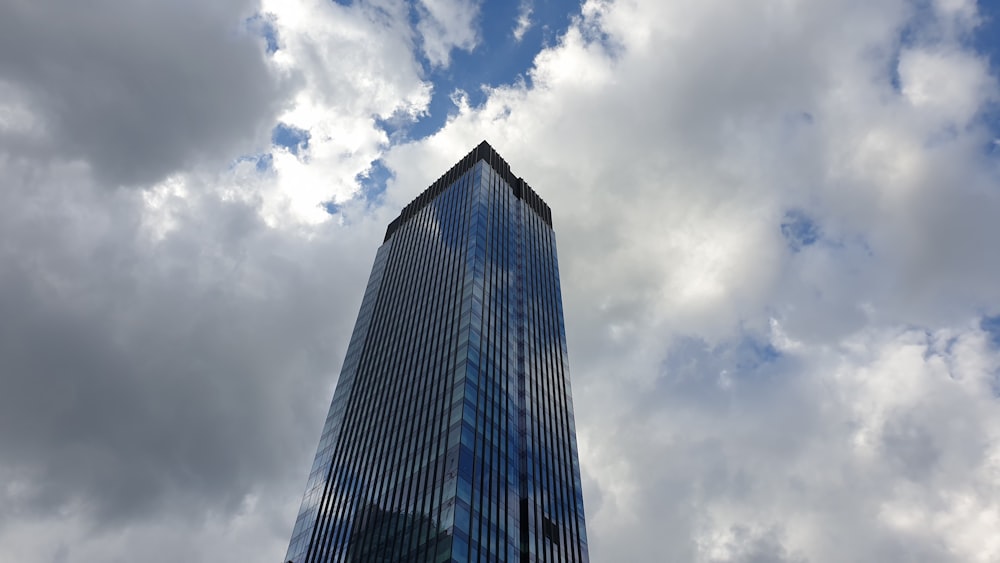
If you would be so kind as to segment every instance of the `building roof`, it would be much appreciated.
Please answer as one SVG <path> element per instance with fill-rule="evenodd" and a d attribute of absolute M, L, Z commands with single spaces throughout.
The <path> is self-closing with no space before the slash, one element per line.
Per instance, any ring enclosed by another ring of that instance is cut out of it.
<path fill-rule="evenodd" d="M 510 170 L 509 164 L 484 140 L 461 160 L 406 206 L 402 210 L 399 216 L 388 225 L 384 241 L 387 241 L 400 226 L 421 210 L 481 160 L 490 165 L 511 187 L 515 196 L 525 202 L 547 225 L 552 226 L 551 211 L 549 207 L 522 178 L 515 176 Z"/>

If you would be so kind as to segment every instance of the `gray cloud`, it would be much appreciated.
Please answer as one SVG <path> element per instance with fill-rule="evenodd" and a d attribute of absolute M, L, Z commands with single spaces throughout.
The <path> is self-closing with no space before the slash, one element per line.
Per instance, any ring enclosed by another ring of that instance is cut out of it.
<path fill-rule="evenodd" d="M 753 531 L 743 526 L 735 526 L 730 530 L 731 534 L 723 549 L 727 553 L 711 559 L 710 563 L 805 563 L 807 559 L 788 555 L 787 551 L 782 544 L 779 531 L 774 529 L 769 530 L 761 534 L 754 534 Z"/>
<path fill-rule="evenodd" d="M 531 82 L 493 90 L 483 108 L 463 108 L 438 136 L 389 150 L 384 162 L 396 172 L 380 207 L 354 198 L 356 175 L 385 147 L 370 116 L 421 112 L 427 101 L 404 4 L 385 2 L 388 24 L 363 5 L 276 3 L 283 71 L 303 76 L 302 95 L 285 121 L 312 134 L 305 157 L 276 152 L 269 171 L 259 173 L 251 162 L 206 169 L 202 161 L 231 162 L 272 118 L 282 96 L 258 43 L 237 30 L 250 4 L 62 6 L 66 18 L 29 37 L 58 8 L 17 2 L 0 8 L 0 151 L 0 440 L 0 559 L 78 562 L 131 560 L 140 548 L 148 561 L 277 561 L 284 547 L 375 246 L 390 215 L 481 139 L 488 138 L 553 207 L 558 238 L 592 554 L 595 561 L 793 562 L 993 560 L 1000 430 L 995 391 L 1000 354 L 981 329 L 980 314 L 995 313 L 1000 262 L 988 243 L 997 238 L 996 162 L 980 151 L 990 133 L 974 116 L 996 93 L 995 83 L 952 36 L 968 26 L 970 3 L 926 6 L 932 19 L 934 44 L 901 41 L 914 7 L 889 0 L 849 4 L 589 2 L 567 36 L 539 56 Z M 815 222 L 817 234 L 791 246 L 781 232 L 791 209 Z M 312 211 L 334 192 L 341 212 L 321 224 L 295 222 Z M 106 190 L 106 184 L 147 183 L 179 170 L 170 183 L 142 191 Z"/>
<path fill-rule="evenodd" d="M 331 108 L 335 144 L 361 153 L 328 147 L 332 136 L 317 133 L 310 158 L 324 167 L 313 176 L 350 182 L 381 137 L 370 116 L 399 105 L 415 108 L 426 88 L 415 75 L 408 28 L 393 32 L 365 19 L 365 12 L 329 4 L 311 20 L 322 31 L 304 41 L 287 40 L 298 66 L 266 61 L 263 40 L 243 31 L 244 19 L 260 8 L 253 3 L 118 3 L 43 5 L 17 2 L 0 7 L 0 174 L 6 179 L 0 195 L 0 524 L 0 557 L 41 561 L 120 561 L 141 549 L 147 561 L 277 559 L 284 549 L 374 250 L 380 241 L 386 213 L 368 210 L 364 201 L 340 201 L 341 218 L 308 228 L 275 222 L 302 182 L 282 181 L 280 153 L 270 171 L 257 171 L 253 162 L 233 162 L 246 151 L 267 150 L 269 129 L 289 92 L 287 76 L 320 77 L 369 102 L 342 122 L 343 107 Z M 375 56 L 397 71 L 375 80 L 367 67 Z M 325 62 L 308 57 L 320 47 L 345 72 L 328 72 Z M 364 44 L 374 57 L 343 60 L 342 51 Z M 360 38 L 343 13 L 366 25 Z M 145 190 L 106 189 L 120 185 L 143 185 Z M 331 192 L 305 185 L 324 198 Z M 314 100 L 329 94 L 313 89 Z"/>
<path fill-rule="evenodd" d="M 8 100 L 32 116 L 29 130 L 0 131 L 0 144 L 6 152 L 85 160 L 101 182 L 113 185 L 136 185 L 157 181 L 170 173 L 208 162 L 218 165 L 258 144 L 274 121 L 274 116 L 287 92 L 265 62 L 263 40 L 244 31 L 243 20 L 252 15 L 255 3 L 247 0 L 205 3 L 187 0 L 176 2 L 101 0 L 84 4 L 76 2 L 35 2 L 16 0 L 0 5 L 0 83 L 4 83 Z"/>
<path fill-rule="evenodd" d="M 376 229 L 358 226 L 348 234 L 331 225 L 308 245 L 293 234 L 267 229 L 253 207 L 208 196 L 189 199 L 174 213 L 175 227 L 160 240 L 150 234 L 143 221 L 143 198 L 139 192 L 108 192 L 72 179 L 78 167 L 49 170 L 39 182 L 0 194 L 0 252 L 0 358 L 4 358 L 0 386 L 0 472 L 9 486 L 0 492 L 0 532 L 15 521 L 51 518 L 58 514 L 84 515 L 88 526 L 104 531 L 172 518 L 202 520 L 210 514 L 238 514 L 249 497 L 270 494 L 276 481 L 293 480 L 295 492 L 282 490 L 280 495 L 297 498 L 309 451 L 314 447 L 323 404 L 310 399 L 316 386 L 332 392 L 333 373 L 363 287 L 370 252 L 378 242 Z M 6 166 L 4 173 L 17 174 L 17 166 Z"/>

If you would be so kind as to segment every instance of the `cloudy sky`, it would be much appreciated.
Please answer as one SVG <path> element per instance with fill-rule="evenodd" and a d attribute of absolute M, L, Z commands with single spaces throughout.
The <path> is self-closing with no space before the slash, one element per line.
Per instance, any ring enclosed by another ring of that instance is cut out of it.
<path fill-rule="evenodd" d="M 0 560 L 61 563 L 278 562 L 285 549 L 372 259 L 387 224 L 410 199 L 485 138 L 551 206 L 558 239 L 592 560 L 686 563 L 997 562 L 1000 558 L 1000 37 L 1000 6 L 993 0 L 460 0 L 93 0 L 3 0 L 0 17 Z"/>

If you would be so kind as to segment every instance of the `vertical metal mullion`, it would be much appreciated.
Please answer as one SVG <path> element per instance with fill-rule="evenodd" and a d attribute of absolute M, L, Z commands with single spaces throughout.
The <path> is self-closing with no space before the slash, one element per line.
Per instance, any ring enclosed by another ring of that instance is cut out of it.
<path fill-rule="evenodd" d="M 546 349 L 552 374 L 552 396 L 556 409 L 555 413 L 557 426 L 553 430 L 557 440 L 557 449 L 555 453 L 558 459 L 557 468 L 559 480 L 558 524 L 560 528 L 559 550 L 564 561 L 570 561 L 570 547 L 576 543 L 569 511 L 569 489 L 572 485 L 571 468 L 569 461 L 570 444 L 567 438 L 568 420 L 568 406 L 565 400 L 565 389 L 561 359 L 562 351 L 559 336 L 559 308 L 555 305 L 556 293 L 553 288 L 558 284 L 558 271 L 554 269 L 554 240 L 550 229 L 542 228 L 545 235 L 543 242 L 546 268 L 546 282 L 547 334 L 546 341 L 553 344 Z"/>
<path fill-rule="evenodd" d="M 355 412 L 358 408 L 358 401 L 365 393 L 365 349 L 360 355 L 356 378 L 356 382 L 361 384 L 349 403 L 345 412 L 345 428 L 337 442 L 351 444 L 357 432 L 356 416 Z M 343 503 L 348 502 L 348 498 L 354 496 L 355 491 L 342 491 L 336 482 L 335 486 L 339 493 L 333 501 L 327 525 L 331 524 L 330 519 L 334 519 L 338 522 L 344 522 L 343 512 L 346 508 Z M 331 548 L 335 549 L 340 536 L 345 533 L 345 528 L 352 527 L 348 524 L 339 526 L 329 534 L 319 546 L 316 560 L 326 559 L 325 555 Z M 332 464 L 331 471 L 343 471 L 345 467 L 352 473 L 356 471 L 352 464 L 348 464 L 343 448 L 338 448 L 337 455 Z M 377 332 L 378 318 L 377 311 L 380 299 L 376 301 L 373 313 L 373 326 L 369 328 L 370 332 Z M 389 270 L 387 279 L 383 279 L 383 289 L 390 284 L 393 273 Z M 396 251 L 395 246 L 390 252 L 390 261 Z M 375 343 L 379 339 L 376 333 Z"/>
<path fill-rule="evenodd" d="M 549 472 L 551 480 L 549 516 L 554 525 L 561 520 L 562 500 L 561 488 L 563 484 L 560 475 L 562 467 L 559 436 L 560 426 L 559 402 L 555 394 L 554 374 L 549 343 L 551 335 L 550 330 L 551 323 L 549 286 L 550 282 L 548 263 L 547 233 L 540 221 L 535 221 L 538 227 L 540 290 L 542 298 L 540 302 L 542 324 L 539 332 L 541 347 L 548 413 L 548 427 L 547 436 L 550 446 L 548 450 Z M 550 541 L 550 544 L 555 560 L 564 561 L 562 544 Z"/>
<path fill-rule="evenodd" d="M 398 239 L 393 245 L 387 258 L 386 269 L 378 297 L 373 305 L 372 324 L 369 328 L 369 341 L 359 355 L 355 381 L 358 389 L 352 396 L 345 410 L 344 430 L 341 432 L 335 452 L 340 454 L 333 460 L 331 470 L 346 471 L 356 474 L 359 469 L 358 465 L 352 462 L 354 449 L 350 446 L 356 444 L 361 406 L 370 386 L 365 384 L 368 380 L 372 355 L 380 349 L 379 343 L 383 338 L 382 330 L 384 323 L 380 322 L 384 315 L 379 314 L 394 293 L 391 289 L 397 276 L 397 268 L 394 267 L 403 255 L 399 250 L 406 245 L 398 244 Z M 350 507 L 346 503 L 353 503 L 357 493 L 353 490 L 341 491 L 331 508 L 330 517 L 342 522 L 348 520 L 346 524 L 341 525 L 320 544 L 316 560 L 327 559 L 328 552 L 335 551 L 328 557 L 335 557 L 346 552 L 350 532 L 353 531 L 353 524 L 346 517 Z"/>
<path fill-rule="evenodd" d="M 404 306 L 413 315 L 407 318 L 409 330 L 402 333 L 397 329 L 394 339 L 402 344 L 402 348 L 393 360 L 390 369 L 385 370 L 389 381 L 389 394 L 394 398 L 384 414 L 392 421 L 386 428 L 387 434 L 376 448 L 383 449 L 379 472 L 382 483 L 378 494 L 385 511 L 406 515 L 399 508 L 397 500 L 401 492 L 400 485 L 410 471 L 409 451 L 412 446 L 413 418 L 411 413 L 413 406 L 413 397 L 417 392 L 421 376 L 419 367 L 422 362 L 416 343 L 426 338 L 426 327 L 421 326 L 420 318 L 426 296 L 406 291 L 407 300 Z M 414 247 L 426 251 L 428 237 L 425 232 L 433 211 L 433 203 L 422 208 L 411 220 L 417 227 L 414 239 Z M 412 263 L 407 276 L 424 278 L 429 275 L 419 263 Z M 394 549 L 397 543 L 386 537 L 386 546 L 379 546 L 379 550 L 369 556 L 382 557 L 382 548 Z M 426 286 L 419 281 L 413 286 L 420 287 Z M 396 530 L 389 530 L 389 534 L 397 534 Z"/>
<path fill-rule="evenodd" d="M 500 185 L 491 192 L 489 200 L 490 229 L 486 249 L 487 263 L 490 269 L 484 275 L 488 276 L 489 285 L 484 284 L 484 288 L 489 287 L 489 300 L 484 299 L 484 338 L 489 344 L 486 360 L 489 385 L 487 389 L 486 406 L 486 423 L 484 431 L 488 457 L 484 460 L 489 470 L 489 476 L 487 480 L 486 494 L 487 502 L 484 508 L 483 527 L 487 554 L 495 558 L 496 552 L 493 547 L 495 540 L 495 534 L 492 523 L 495 519 L 497 460 L 499 449 L 495 434 L 498 421 L 494 400 L 499 386 L 499 376 L 495 367 L 497 348 L 495 333 L 497 310 L 496 302 L 497 296 L 497 242 L 502 233 L 498 212 L 498 202 L 504 186 Z"/>
<path fill-rule="evenodd" d="M 532 551 L 530 537 L 531 520 L 530 516 L 531 492 L 528 456 L 528 446 L 530 439 L 530 430 L 528 426 L 528 394 L 525 340 L 527 336 L 525 299 L 526 288 L 525 243 L 523 202 L 519 200 L 515 203 L 516 219 L 516 235 L 515 256 L 516 270 L 515 277 L 516 311 L 515 316 L 517 351 L 515 370 L 518 388 L 518 400 L 519 482 L 519 504 L 518 510 L 519 530 L 519 551 L 521 563 L 529 563 Z"/>
<path fill-rule="evenodd" d="M 409 384 L 409 389 L 403 400 L 404 406 L 400 415 L 407 424 L 402 431 L 403 441 L 397 453 L 397 476 L 394 483 L 393 498 L 388 500 L 395 509 L 403 513 L 408 513 L 410 508 L 411 484 L 419 478 L 420 458 L 415 455 L 424 439 L 419 431 L 422 427 L 422 420 L 419 416 L 419 409 L 422 405 L 421 397 L 426 398 L 426 388 L 430 385 L 431 376 L 429 372 L 432 368 L 427 348 L 433 345 L 436 339 L 433 325 L 427 318 L 427 309 L 434 310 L 430 303 L 431 295 L 424 291 L 420 296 L 422 305 L 416 311 L 417 316 L 423 318 L 421 335 L 412 339 L 413 355 L 417 369 L 402 370 L 398 376 Z M 436 260 L 425 260 L 425 269 L 424 278 L 431 283 L 417 282 L 415 287 L 438 287 Z M 434 217 L 440 230 L 440 220 L 435 214 L 437 201 L 427 205 L 427 221 Z M 437 240 L 431 240 L 433 248 L 425 248 L 423 255 L 433 251 L 436 258 L 439 245 Z M 390 553 L 391 560 L 397 560 L 403 555 L 399 553 Z"/>
<path fill-rule="evenodd" d="M 435 319 L 430 330 L 438 336 L 431 358 L 427 381 L 424 390 L 428 402 L 417 422 L 421 429 L 419 442 L 415 457 L 416 472 L 406 493 L 405 507 L 426 515 L 426 491 L 428 487 L 433 486 L 436 444 L 440 439 L 436 425 L 433 425 L 439 401 L 439 387 L 442 376 L 441 361 L 443 350 L 448 347 L 450 338 L 445 332 L 441 319 L 446 313 L 443 306 L 435 307 Z M 442 251 L 444 255 L 439 273 L 438 283 L 444 290 L 441 296 L 441 303 L 447 303 L 454 290 L 454 283 L 447 283 L 451 265 L 454 259 L 454 251 L 450 252 L 444 241 L 450 239 L 455 228 L 452 208 L 456 190 L 460 190 L 462 176 L 453 185 L 445 189 L 439 197 L 439 227 L 442 233 Z M 409 550 L 418 552 L 424 549 L 432 531 L 420 528 L 417 532 L 418 536 L 411 539 Z"/>
<path fill-rule="evenodd" d="M 446 256 L 440 256 L 441 260 L 435 259 L 447 250 L 442 240 L 435 250 L 435 254 L 427 263 L 433 265 L 428 275 L 432 278 L 428 287 L 440 287 L 445 289 L 434 295 L 435 302 L 425 301 L 425 310 L 429 306 L 429 314 L 424 315 L 427 319 L 425 333 L 436 337 L 428 339 L 428 345 L 434 345 L 433 349 L 425 351 L 422 362 L 426 362 L 426 367 L 421 367 L 424 379 L 420 382 L 422 386 L 420 395 L 429 403 L 433 403 L 433 398 L 428 392 L 432 387 L 437 363 L 433 360 L 440 354 L 440 348 L 445 345 L 446 337 L 442 330 L 440 318 L 443 313 L 442 303 L 447 300 L 449 284 L 443 283 L 441 277 L 447 274 Z M 399 500 L 398 505 L 402 510 L 408 510 L 414 506 L 415 484 L 421 477 L 421 473 L 426 473 L 425 459 L 431 432 L 429 418 L 430 408 L 424 408 L 422 413 L 417 413 L 409 417 L 420 431 L 407 450 L 405 458 L 412 467 L 407 470 L 413 472 L 413 478 L 403 486 L 398 496 Z M 443 191 L 436 203 L 441 207 L 431 208 L 440 213 L 436 214 L 439 232 L 443 233 L 451 228 L 446 218 L 443 223 L 440 215 L 446 212 L 454 185 Z M 411 410 L 425 405 L 413 401 L 410 406 Z M 394 560 L 404 555 L 397 553 L 392 555 Z M 446 264 L 438 268 L 437 264 Z M 411 435 L 415 429 L 410 428 Z"/>
<path fill-rule="evenodd" d="M 337 515 L 331 498 L 336 488 L 331 476 L 336 466 L 337 443 L 347 430 L 349 433 L 348 407 L 357 392 L 355 385 L 360 367 L 360 357 L 371 334 L 375 307 L 385 285 L 385 276 L 392 253 L 392 243 L 383 255 L 382 247 L 376 254 L 376 260 L 362 301 L 362 305 L 345 360 L 345 365 L 349 360 L 353 365 L 347 365 L 341 371 L 341 376 L 350 378 L 344 381 L 338 380 L 337 386 L 350 385 L 343 392 L 342 396 L 335 391 L 331 409 L 338 400 L 344 403 L 337 406 L 343 410 L 339 416 L 336 440 L 324 447 L 330 448 L 330 457 L 325 463 L 327 464 L 322 492 L 316 501 L 315 514 L 309 539 L 304 556 L 306 561 L 310 561 L 317 548 L 329 534 L 329 521 Z M 328 430 L 324 424 L 324 440 Z M 307 494 L 313 494 L 311 487 Z M 317 459 L 321 454 L 321 450 L 317 454 Z M 374 289 L 374 297 L 370 292 Z M 372 283 L 377 284 L 373 289 Z M 357 324 L 364 322 L 364 326 Z M 328 416 L 333 416 L 332 411 Z M 354 340 L 356 336 L 360 339 Z"/>
<path fill-rule="evenodd" d="M 547 513 L 551 511 L 553 481 L 552 477 L 551 456 L 552 444 L 548 430 L 551 406 L 546 388 L 546 376 L 542 355 L 543 351 L 539 343 L 543 322 L 540 300 L 544 297 L 541 288 L 540 254 L 538 244 L 538 221 L 536 212 L 529 214 L 531 226 L 532 260 L 532 283 L 534 299 L 532 301 L 533 318 L 532 357 L 536 375 L 535 381 L 537 392 L 536 404 L 538 437 L 540 445 L 537 458 L 540 466 L 542 485 L 541 503 L 539 505 L 540 524 L 537 531 L 541 534 L 536 539 L 541 549 L 546 555 L 546 562 L 553 559 L 553 544 L 545 541 L 544 524 Z"/>
<path fill-rule="evenodd" d="M 460 314 L 457 310 L 460 306 L 464 279 L 463 257 L 465 250 L 462 243 L 465 239 L 459 235 L 465 232 L 465 202 L 468 198 L 469 188 L 474 172 L 470 167 L 463 176 L 457 188 L 451 193 L 448 208 L 451 225 L 451 235 L 459 240 L 450 258 L 447 271 L 453 280 L 449 300 L 452 306 L 445 309 L 443 322 L 449 329 L 448 337 L 441 351 L 438 370 L 436 410 L 432 432 L 436 440 L 431 452 L 433 468 L 429 473 L 428 479 L 434 489 L 430 495 L 425 495 L 425 502 L 430 502 L 437 510 L 436 517 L 439 522 L 443 493 L 444 459 L 447 451 L 450 404 L 451 400 L 452 372 L 451 360 L 454 356 L 457 348 L 459 327 L 455 326 Z M 436 558 L 437 542 L 435 541 L 424 547 L 424 551 L 432 551 Z"/>
<path fill-rule="evenodd" d="M 413 221 L 407 221 L 396 235 L 401 239 L 399 259 L 396 264 L 402 267 L 394 268 L 394 275 L 388 287 L 389 291 L 383 305 L 378 334 L 381 345 L 371 348 L 367 358 L 368 376 L 365 399 L 362 404 L 368 407 L 364 412 L 358 412 L 355 419 L 357 428 L 352 445 L 348 452 L 348 459 L 358 460 L 359 464 L 356 468 L 361 485 L 364 489 L 359 494 L 361 502 L 354 500 L 356 514 L 359 507 L 364 510 L 372 497 L 372 493 L 370 489 L 371 477 L 376 465 L 371 446 L 382 427 L 363 432 L 368 427 L 368 423 L 384 408 L 384 373 L 386 369 L 386 361 L 394 350 L 390 347 L 394 341 L 392 337 L 393 327 L 391 312 L 400 310 L 400 303 L 404 295 L 400 290 L 407 274 L 411 270 L 412 248 L 415 243 L 415 238 L 412 234 L 415 226 Z M 340 545 L 345 552 L 355 547 L 352 543 L 353 527 L 350 534 L 345 533 L 341 534 Z M 358 547 L 364 543 L 365 537 L 358 537 Z"/>

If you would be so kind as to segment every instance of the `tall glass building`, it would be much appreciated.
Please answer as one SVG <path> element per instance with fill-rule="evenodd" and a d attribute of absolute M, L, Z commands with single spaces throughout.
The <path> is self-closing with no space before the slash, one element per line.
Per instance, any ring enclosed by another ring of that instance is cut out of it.
<path fill-rule="evenodd" d="M 293 563 L 347 562 L 587 562 L 588 552 L 555 241 L 549 208 L 487 143 L 483 142 L 412 202 L 389 224 L 383 245 L 378 249 L 286 556 Z"/>

